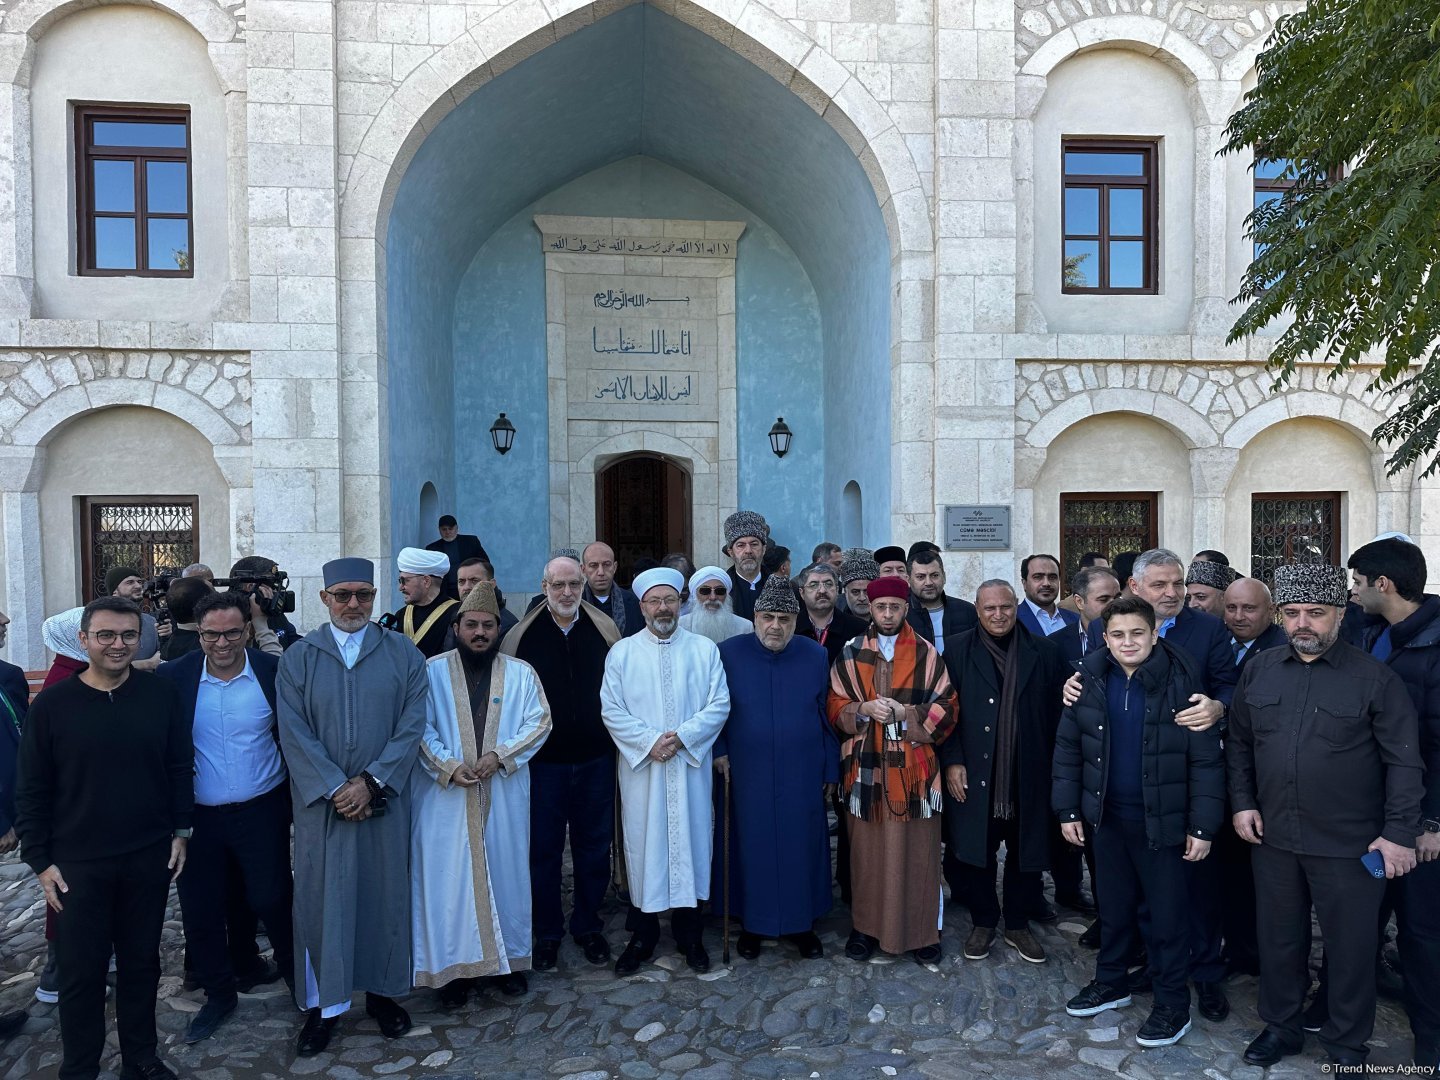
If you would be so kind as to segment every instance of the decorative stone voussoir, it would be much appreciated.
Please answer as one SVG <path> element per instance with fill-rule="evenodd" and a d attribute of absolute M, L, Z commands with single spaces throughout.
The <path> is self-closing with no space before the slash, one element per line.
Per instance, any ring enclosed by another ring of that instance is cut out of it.
<path fill-rule="evenodd" d="M 1110 361 L 1100 366 L 1072 361 L 1043 362 L 1027 359 L 1015 364 L 1016 448 L 1044 449 L 1062 431 L 1085 418 L 1106 413 L 1130 412 L 1151 417 L 1175 431 L 1192 446 L 1230 445 L 1248 440 L 1250 426 L 1268 422 L 1267 416 L 1288 419 L 1311 416 L 1337 420 L 1334 411 L 1316 411 L 1315 401 L 1345 399 L 1350 411 L 1337 418 L 1363 437 L 1381 423 L 1393 401 L 1368 387 L 1374 369 L 1353 371 L 1334 383 L 1327 382 L 1325 365 L 1302 365 L 1291 383 L 1277 393 L 1274 374 L 1261 363 L 1206 365 L 1198 361 Z M 1316 393 L 1317 382 L 1324 385 L 1324 394 Z"/>
<path fill-rule="evenodd" d="M 158 385 L 166 388 L 167 410 L 196 427 L 217 444 L 249 444 L 251 436 L 250 389 L 250 356 L 244 353 L 123 351 L 94 349 L 57 351 L 0 350 L 0 445 L 33 444 L 44 439 L 55 427 L 91 409 L 121 404 L 152 405 Z"/>

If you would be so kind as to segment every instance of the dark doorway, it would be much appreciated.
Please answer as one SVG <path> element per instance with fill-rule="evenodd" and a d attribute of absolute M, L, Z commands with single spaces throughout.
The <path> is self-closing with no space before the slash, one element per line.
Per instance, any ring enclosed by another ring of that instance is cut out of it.
<path fill-rule="evenodd" d="M 667 553 L 678 551 L 690 555 L 691 486 L 689 474 L 678 465 L 659 455 L 639 453 L 622 457 L 610 463 L 596 476 L 597 538 L 610 545 L 616 554 L 618 582 L 628 586 L 633 577 L 633 567 L 636 560 L 642 558 L 660 559 Z"/>
<path fill-rule="evenodd" d="M 198 560 L 198 499 L 193 496 L 108 497 L 82 497 L 82 548 L 83 602 L 104 595 L 104 579 L 109 570 L 117 566 L 135 567 L 146 579 L 169 570 L 177 575 L 186 566 Z"/>

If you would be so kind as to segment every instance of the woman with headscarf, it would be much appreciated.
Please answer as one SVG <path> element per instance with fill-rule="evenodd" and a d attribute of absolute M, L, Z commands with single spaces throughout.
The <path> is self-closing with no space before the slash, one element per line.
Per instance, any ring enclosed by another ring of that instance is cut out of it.
<path fill-rule="evenodd" d="M 80 643 L 78 635 L 84 608 L 76 607 L 49 617 L 42 625 L 42 638 L 47 649 L 55 654 L 55 658 L 43 682 L 42 689 L 82 671 L 88 667 L 88 658 Z"/>

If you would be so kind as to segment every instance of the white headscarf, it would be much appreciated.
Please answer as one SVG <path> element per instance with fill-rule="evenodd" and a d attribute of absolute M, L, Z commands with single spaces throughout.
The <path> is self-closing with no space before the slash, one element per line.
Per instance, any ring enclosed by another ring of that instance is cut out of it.
<path fill-rule="evenodd" d="M 657 586 L 667 585 L 673 587 L 677 594 L 681 592 L 685 585 L 685 578 L 676 570 L 663 566 L 650 569 L 636 576 L 631 589 L 637 598 L 643 600 L 646 592 Z"/>
<path fill-rule="evenodd" d="M 42 638 L 46 647 L 52 652 L 79 661 L 85 662 L 89 659 L 78 638 L 84 607 L 76 607 L 47 618 L 42 625 Z"/>
<path fill-rule="evenodd" d="M 717 566 L 708 565 L 698 569 L 689 579 L 689 591 L 692 597 L 696 594 L 698 587 L 709 581 L 714 580 L 724 584 L 728 590 L 731 583 L 731 579 L 725 570 Z"/>
<path fill-rule="evenodd" d="M 416 547 L 403 547 L 395 558 L 399 573 L 443 577 L 450 572 L 450 560 L 446 554 Z"/>

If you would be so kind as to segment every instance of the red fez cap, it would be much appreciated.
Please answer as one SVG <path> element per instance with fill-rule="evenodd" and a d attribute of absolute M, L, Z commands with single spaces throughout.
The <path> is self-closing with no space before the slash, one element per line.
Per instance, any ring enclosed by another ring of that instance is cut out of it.
<path fill-rule="evenodd" d="M 908 601 L 910 591 L 908 583 L 905 579 L 899 576 L 886 576 L 874 579 L 867 586 L 867 595 L 871 601 L 886 597 L 891 597 Z"/>

